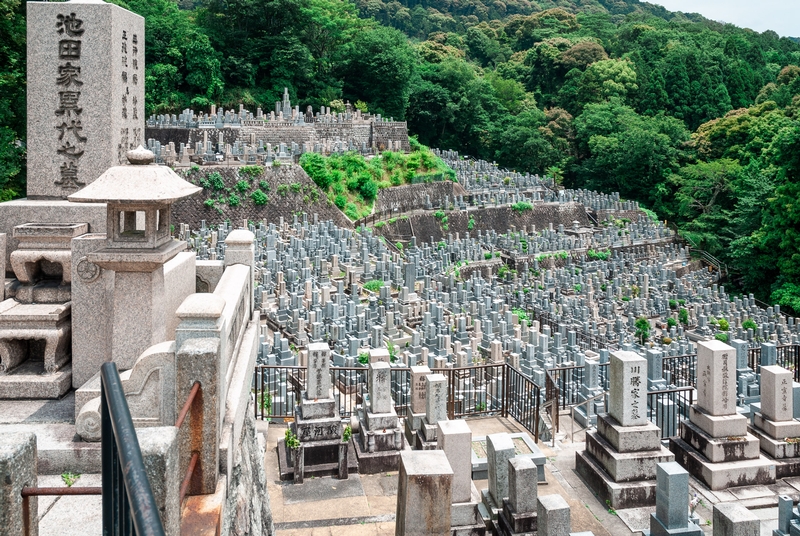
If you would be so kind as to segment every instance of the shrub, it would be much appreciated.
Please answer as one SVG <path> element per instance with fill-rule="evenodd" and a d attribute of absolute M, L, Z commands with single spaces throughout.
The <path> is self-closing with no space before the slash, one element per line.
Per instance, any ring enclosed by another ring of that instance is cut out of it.
<path fill-rule="evenodd" d="M 281 164 L 280 161 L 276 159 L 277 160 L 273 160 L 272 165 L 273 167 L 278 168 L 282 165 Z"/>
<path fill-rule="evenodd" d="M 742 322 L 742 326 L 743 330 L 751 329 L 755 332 L 758 328 L 757 324 L 751 319 L 748 319 Z"/>
<path fill-rule="evenodd" d="M 728 331 L 729 329 L 729 323 L 726 319 L 722 318 L 718 320 L 718 326 L 721 331 Z"/>
<path fill-rule="evenodd" d="M 639 340 L 640 344 L 644 344 L 645 340 L 649 338 L 650 332 L 650 325 L 648 319 L 643 316 L 638 318 L 635 322 L 635 329 L 636 327 L 635 335 Z"/>
<path fill-rule="evenodd" d="M 472 216 L 470 216 L 467 227 L 469 229 L 467 230 L 472 230 L 474 228 L 475 222 L 475 221 Z"/>
<path fill-rule="evenodd" d="M 374 228 L 378 229 L 383 227 L 387 224 L 386 223 L 385 221 L 379 221 L 374 224 Z"/>
<path fill-rule="evenodd" d="M 241 199 L 237 194 L 233 193 L 231 193 L 228 198 L 228 202 L 229 206 L 234 207 L 238 207 L 241 203 Z"/>
<path fill-rule="evenodd" d="M 574 287 L 574 289 L 576 293 L 580 293 L 582 288 L 583 287 L 579 284 L 575 284 Z"/>
<path fill-rule="evenodd" d="M 208 208 L 213 208 L 215 204 L 215 200 L 211 198 L 204 200 L 204 206 Z"/>
<path fill-rule="evenodd" d="M 491 252 L 486 252 L 484 255 L 485 260 L 489 260 L 492 259 L 493 256 Z"/>
<path fill-rule="evenodd" d="M 369 361 L 369 353 L 367 352 L 361 352 L 363 353 L 359 353 L 358 358 L 359 363 L 366 365 Z"/>
<path fill-rule="evenodd" d="M 259 186 L 262 190 L 266 192 L 270 190 L 270 188 L 269 183 L 265 180 L 260 180 L 259 182 Z"/>
<path fill-rule="evenodd" d="M 441 220 L 445 218 L 445 214 L 444 211 L 440 210 L 438 210 L 434 213 L 434 217 L 439 220 Z"/>
<path fill-rule="evenodd" d="M 278 185 L 277 190 L 278 194 L 283 197 L 287 195 L 289 188 L 289 186 L 285 184 L 280 184 L 282 185 Z"/>
<path fill-rule="evenodd" d="M 384 284 L 384 280 L 373 280 L 364 284 L 364 289 L 373 292 L 378 292 Z"/>
<path fill-rule="evenodd" d="M 687 325 L 688 325 L 688 310 L 682 307 L 679 311 L 679 320 L 682 324 Z"/>
<path fill-rule="evenodd" d="M 397 242 L 395 245 L 398 250 L 402 251 L 404 248 L 402 242 Z"/>
<path fill-rule="evenodd" d="M 290 187 L 293 193 L 298 193 L 301 191 L 302 187 L 303 186 L 299 183 L 295 182 L 290 185 Z"/>
<path fill-rule="evenodd" d="M 268 200 L 268 196 L 264 192 L 258 189 L 250 194 L 251 199 L 255 205 L 260 206 L 267 204 Z"/>
<path fill-rule="evenodd" d="M 607 261 L 610 256 L 610 251 L 598 251 L 591 249 L 587 251 L 587 257 L 592 260 L 600 260 Z"/>
<path fill-rule="evenodd" d="M 533 205 L 529 202 L 521 201 L 511 205 L 511 208 L 515 211 L 519 212 L 523 212 L 527 210 L 533 210 Z"/>
<path fill-rule="evenodd" d="M 355 220 L 359 219 L 358 207 L 353 203 L 351 202 L 346 204 L 344 211 L 346 216 L 351 220 Z"/>
<path fill-rule="evenodd" d="M 225 186 L 223 178 L 221 174 L 217 172 L 213 172 L 207 175 L 206 181 L 208 185 L 207 188 L 209 187 L 216 191 L 224 190 Z M 201 185 L 205 186 L 204 182 L 201 178 Z"/>
<path fill-rule="evenodd" d="M 345 196 L 341 194 L 337 195 L 334 200 L 334 204 L 340 209 L 344 209 L 347 202 L 347 200 Z"/>
<path fill-rule="evenodd" d="M 667 326 L 671 328 L 677 326 L 677 322 L 675 318 L 671 317 L 670 316 L 667 320 Z"/>
<path fill-rule="evenodd" d="M 677 309 L 678 305 L 678 302 L 675 300 L 669 300 L 669 305 L 670 309 Z"/>
<path fill-rule="evenodd" d="M 239 192 L 244 193 L 250 188 L 250 183 L 245 180 L 241 180 L 236 183 L 235 187 Z"/>
<path fill-rule="evenodd" d="M 322 155 L 315 153 L 304 153 L 300 159 L 300 165 L 313 181 L 323 190 L 327 190 L 330 185 L 333 181 L 333 177 L 328 171 L 326 164 L 325 159 Z"/>
<path fill-rule="evenodd" d="M 520 322 L 524 320 L 530 320 L 526 311 L 520 308 L 512 308 L 512 313 L 517 315 L 518 319 Z"/>
<path fill-rule="evenodd" d="M 263 172 L 263 168 L 258 165 L 247 165 L 239 168 L 239 175 L 244 176 L 251 180 L 259 175 Z"/>
<path fill-rule="evenodd" d="M 715 339 L 720 341 L 724 343 L 728 343 L 728 334 L 726 333 L 718 333 L 715 335 Z"/>

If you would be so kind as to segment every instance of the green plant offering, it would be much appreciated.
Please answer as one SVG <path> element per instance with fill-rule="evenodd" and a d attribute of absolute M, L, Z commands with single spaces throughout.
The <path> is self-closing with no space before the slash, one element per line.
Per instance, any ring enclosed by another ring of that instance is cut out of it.
<path fill-rule="evenodd" d="M 349 442 L 352 436 L 352 429 L 350 425 L 349 424 L 344 427 L 342 437 L 342 442 L 346 443 Z"/>
<path fill-rule="evenodd" d="M 293 433 L 292 433 L 291 429 L 287 428 L 285 435 L 285 443 L 286 447 L 292 449 L 296 449 L 300 447 L 300 442 L 297 436 Z"/>
<path fill-rule="evenodd" d="M 61 474 L 62 480 L 67 487 L 70 487 L 80 478 L 81 474 L 79 473 L 65 472 Z"/>

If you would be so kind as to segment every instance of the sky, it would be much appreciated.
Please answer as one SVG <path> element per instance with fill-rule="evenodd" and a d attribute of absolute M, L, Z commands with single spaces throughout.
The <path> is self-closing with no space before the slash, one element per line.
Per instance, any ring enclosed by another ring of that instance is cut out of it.
<path fill-rule="evenodd" d="M 800 1 L 796 0 L 643 0 L 649 3 L 661 5 L 671 11 L 681 11 L 687 13 L 698 13 L 711 20 L 722 21 L 761 32 L 768 30 L 773 30 L 781 36 L 792 37 L 800 37 Z"/>

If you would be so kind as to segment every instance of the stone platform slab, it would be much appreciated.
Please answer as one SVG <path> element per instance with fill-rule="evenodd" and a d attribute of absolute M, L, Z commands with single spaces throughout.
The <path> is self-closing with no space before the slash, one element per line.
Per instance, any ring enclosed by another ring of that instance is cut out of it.
<path fill-rule="evenodd" d="M 708 434 L 700 428 L 690 422 L 682 422 L 681 439 L 701 454 L 709 461 L 713 463 L 738 461 L 748 459 L 757 459 L 759 455 L 759 440 L 749 433 L 741 436 L 715 438 Z"/>
<path fill-rule="evenodd" d="M 67 364 L 53 374 L 43 374 L 43 368 L 41 362 L 35 362 L 28 360 L 17 367 L 9 374 L 0 374 L 0 399 L 12 400 L 31 399 L 48 399 L 52 400 L 60 398 L 71 388 L 72 378 L 72 366 Z"/>
<path fill-rule="evenodd" d="M 311 477 L 334 476 L 338 475 L 338 447 L 340 440 L 325 441 L 313 442 L 316 443 L 330 443 L 330 450 L 336 452 L 336 458 L 332 458 L 334 461 L 323 463 L 310 463 L 309 456 L 309 447 L 305 446 L 305 452 L 304 477 Z M 281 481 L 291 481 L 294 477 L 294 471 L 293 462 L 286 447 L 283 438 L 277 443 L 278 461 L 278 469 Z M 351 441 L 348 451 L 348 473 L 357 473 L 358 469 L 358 465 L 352 441 Z M 325 445 L 319 445 L 321 448 Z"/>
<path fill-rule="evenodd" d="M 36 435 L 38 458 L 38 473 L 48 475 L 59 475 L 64 472 L 81 473 L 99 473 L 101 469 L 101 443 L 90 443 L 81 441 L 77 435 L 74 424 L 60 423 L 40 423 L 30 424 L 20 423 L 18 424 L 6 424 L 0 425 L 0 435 L 13 432 L 31 432 Z"/>
<path fill-rule="evenodd" d="M 748 459 L 737 461 L 712 463 L 690 445 L 678 437 L 674 437 L 669 439 L 669 448 L 675 455 L 675 459 L 693 476 L 702 482 L 712 490 L 723 490 L 730 487 L 764 484 L 774 484 L 776 480 L 776 468 L 775 463 L 761 455 L 756 459 Z"/>
<path fill-rule="evenodd" d="M 674 458 L 673 454 L 659 444 L 656 449 L 648 451 L 630 452 L 618 452 L 602 437 L 596 432 L 586 432 L 586 451 L 601 465 L 612 480 L 618 483 L 654 479 L 656 475 L 656 467 L 658 463 L 671 462 Z"/>
<path fill-rule="evenodd" d="M 610 504 L 612 508 L 617 509 L 632 508 L 655 505 L 656 487 L 656 479 L 617 483 L 608 475 L 600 464 L 584 451 L 576 451 L 575 470 L 583 479 L 588 486 L 598 497 L 602 504 Z"/>

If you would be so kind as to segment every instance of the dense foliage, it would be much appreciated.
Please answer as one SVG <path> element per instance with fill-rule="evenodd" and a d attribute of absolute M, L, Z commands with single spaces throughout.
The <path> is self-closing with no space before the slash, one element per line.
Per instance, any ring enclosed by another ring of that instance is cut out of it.
<path fill-rule="evenodd" d="M 427 147 L 422 146 L 412 138 L 412 151 L 407 154 L 397 152 L 385 151 L 379 156 L 368 160 L 356 153 L 348 153 L 325 157 L 316 153 L 305 153 L 300 160 L 300 164 L 309 176 L 334 204 L 352 220 L 356 220 L 371 213 L 374 201 L 380 188 L 425 182 L 447 180 L 455 180 L 455 175 L 440 158 L 436 157 Z"/>
<path fill-rule="evenodd" d="M 362 109 L 407 120 L 411 131 L 426 145 L 455 149 L 517 169 L 552 174 L 568 186 L 619 192 L 677 223 L 688 238 L 729 264 L 740 287 L 800 311 L 800 77 L 800 44 L 771 32 L 757 33 L 629 0 L 285 0 L 115 0 L 147 18 L 147 113 L 206 108 L 211 104 L 271 108 L 287 86 L 294 102 L 341 109 L 346 99 Z M 17 0 L 0 0 L 0 187 L 6 199 L 24 189 L 24 5 Z M 359 213 L 369 205 L 379 179 L 353 181 L 322 177 L 329 195 Z"/>

